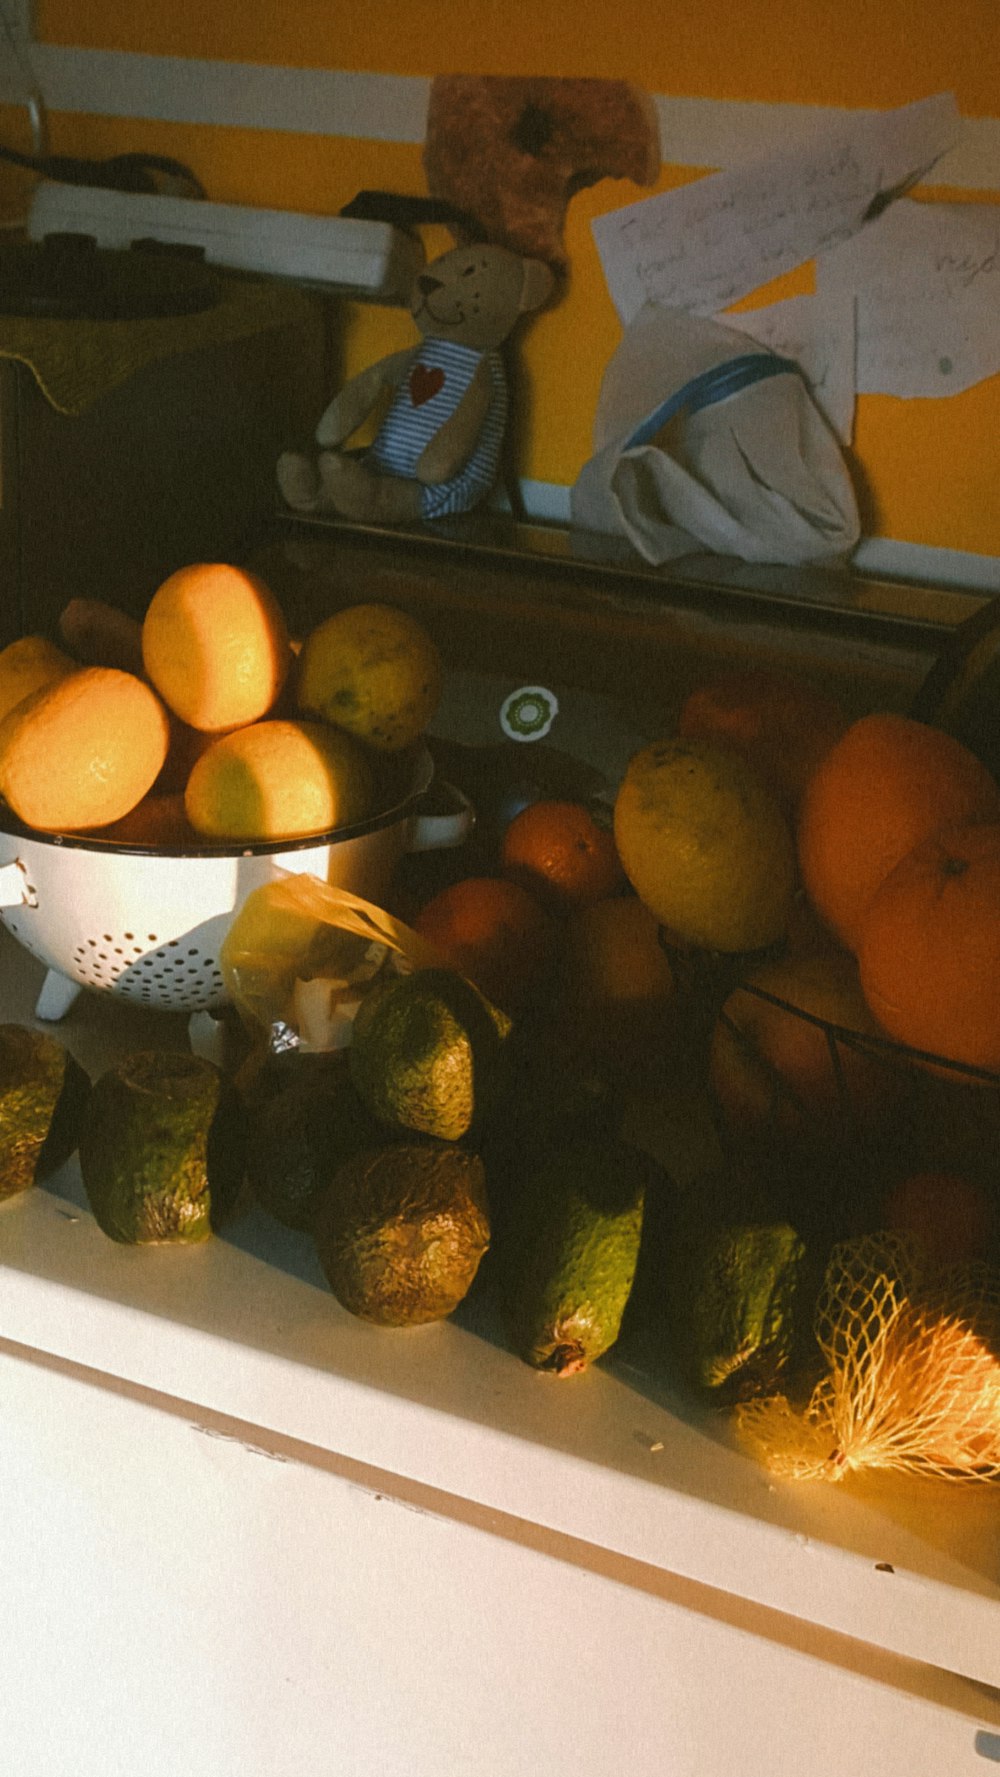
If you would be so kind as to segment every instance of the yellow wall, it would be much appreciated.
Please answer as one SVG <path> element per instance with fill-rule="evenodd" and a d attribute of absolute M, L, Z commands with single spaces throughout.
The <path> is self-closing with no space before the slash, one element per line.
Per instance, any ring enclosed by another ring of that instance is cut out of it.
<path fill-rule="evenodd" d="M 1000 5 L 994 0 L 683 0 L 670 7 L 648 0 L 377 0 L 346 6 L 342 0 L 251 0 L 214 7 L 192 0 L 152 8 L 129 0 L 36 0 L 36 34 L 44 44 L 423 77 L 449 71 L 621 77 L 666 96 L 887 108 L 948 89 L 967 118 L 1000 114 Z M 867 535 L 1000 556 L 1000 377 L 960 395 L 936 401 L 865 397 L 858 401 L 855 456 Z M 97 155 L 138 148 L 176 156 L 195 168 L 214 199 L 334 213 L 362 186 L 417 193 L 426 190 L 418 145 L 65 115 L 50 118 L 52 150 Z M 589 227 L 592 216 L 644 194 L 625 182 L 604 182 L 573 199 L 566 232 L 572 272 L 563 302 L 526 328 L 522 345 L 528 424 L 523 426 L 522 474 L 536 480 L 569 484 L 590 452 L 592 418 L 602 371 L 619 338 L 620 326 L 605 287 Z M 405 314 L 356 307 L 345 338 L 345 370 L 412 338 Z M 657 190 L 681 184 L 706 169 L 664 164 Z M 769 299 L 811 287 L 810 267 L 768 288 Z M 999 202 L 1000 194 L 934 189 L 927 198 Z"/>

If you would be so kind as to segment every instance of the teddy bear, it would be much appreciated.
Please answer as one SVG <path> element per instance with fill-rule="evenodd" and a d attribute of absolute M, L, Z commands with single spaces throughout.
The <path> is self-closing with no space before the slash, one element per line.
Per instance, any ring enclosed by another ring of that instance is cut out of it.
<path fill-rule="evenodd" d="M 345 384 L 324 411 L 315 430 L 318 457 L 286 450 L 277 464 L 278 485 L 288 506 L 301 513 L 335 513 L 354 521 L 395 523 L 437 518 L 470 510 L 489 493 L 497 480 L 508 405 L 508 387 L 501 347 L 521 315 L 540 309 L 555 287 L 550 266 L 492 243 L 471 243 L 452 248 L 431 262 L 416 276 L 409 309 L 421 338 L 416 344 L 376 361 Z M 388 397 L 389 406 L 372 442 L 361 454 L 348 448 L 350 439 Z"/>

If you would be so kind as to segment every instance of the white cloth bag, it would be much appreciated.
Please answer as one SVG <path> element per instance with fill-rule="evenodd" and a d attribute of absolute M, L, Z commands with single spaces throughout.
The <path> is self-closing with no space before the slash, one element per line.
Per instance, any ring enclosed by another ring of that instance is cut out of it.
<path fill-rule="evenodd" d="M 646 560 L 657 564 L 703 549 L 760 563 L 838 565 L 857 544 L 860 529 L 856 500 L 839 441 L 816 404 L 798 367 L 736 330 L 684 311 L 647 303 L 627 329 L 604 374 L 595 423 L 595 453 L 585 465 L 572 489 L 572 521 L 579 528 L 624 535 Z"/>

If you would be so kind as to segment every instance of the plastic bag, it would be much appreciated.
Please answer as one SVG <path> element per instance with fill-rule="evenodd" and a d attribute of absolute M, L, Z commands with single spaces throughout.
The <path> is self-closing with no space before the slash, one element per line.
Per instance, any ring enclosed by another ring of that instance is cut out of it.
<path fill-rule="evenodd" d="M 595 451 L 572 488 L 572 519 L 580 528 L 623 535 L 654 565 L 702 549 L 754 562 L 831 565 L 843 561 L 859 540 L 860 526 L 855 495 L 839 441 L 811 395 L 799 367 L 732 328 L 686 312 L 647 303 L 627 329 L 604 375 L 595 424 Z"/>
<path fill-rule="evenodd" d="M 236 914 L 220 950 L 220 966 L 227 993 L 254 1041 L 275 1050 L 294 1046 L 315 1052 L 342 1047 L 350 1040 L 350 1027 L 361 998 L 386 971 L 406 972 L 440 964 L 440 955 L 415 932 L 382 908 L 307 873 L 285 873 L 253 891 Z"/>
<path fill-rule="evenodd" d="M 982 1267 L 925 1278 L 917 1250 L 901 1236 L 883 1233 L 840 1245 L 832 1252 L 816 1311 L 816 1338 L 829 1369 L 802 1410 L 781 1395 L 746 1403 L 736 1409 L 736 1428 L 742 1442 L 774 1473 L 793 1479 L 839 1479 L 852 1470 L 882 1468 L 968 1481 L 1000 1480 L 1000 1278 Z"/>

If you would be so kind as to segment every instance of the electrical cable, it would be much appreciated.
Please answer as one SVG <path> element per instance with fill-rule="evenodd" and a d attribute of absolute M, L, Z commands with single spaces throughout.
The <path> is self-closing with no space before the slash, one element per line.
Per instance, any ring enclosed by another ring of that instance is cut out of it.
<path fill-rule="evenodd" d="M 122 154 L 103 160 L 48 154 L 28 154 L 0 145 L 0 159 L 60 182 L 133 193 L 156 194 L 167 190 L 170 194 L 205 199 L 207 194 L 199 179 L 186 165 L 169 157 L 136 152 Z"/>

